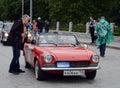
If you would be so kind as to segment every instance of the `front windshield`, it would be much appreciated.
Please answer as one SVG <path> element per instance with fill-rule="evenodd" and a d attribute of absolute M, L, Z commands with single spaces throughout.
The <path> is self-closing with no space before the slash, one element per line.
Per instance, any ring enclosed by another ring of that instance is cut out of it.
<path fill-rule="evenodd" d="M 45 34 L 47 35 L 40 35 L 38 41 L 39 46 L 45 46 L 43 45 L 47 46 L 51 46 L 50 45 L 52 46 L 56 45 L 57 46 L 62 46 L 60 45 L 65 46 L 70 46 L 71 45 L 72 46 L 77 44 L 77 42 L 75 36 L 71 35 L 58 35 L 60 34 L 56 35 L 58 34 L 53 35 L 49 35 Z"/>

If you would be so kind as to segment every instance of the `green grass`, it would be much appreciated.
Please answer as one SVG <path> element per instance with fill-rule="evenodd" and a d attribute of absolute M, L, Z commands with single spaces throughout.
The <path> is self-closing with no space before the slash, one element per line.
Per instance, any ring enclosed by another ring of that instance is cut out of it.
<path fill-rule="evenodd" d="M 73 25 L 72 30 L 72 32 L 81 32 L 85 33 L 86 31 L 86 25 L 84 24 L 75 24 L 77 25 Z M 60 27 L 60 31 L 69 31 L 69 26 L 67 25 L 61 25 Z M 51 28 L 49 29 L 56 30 L 56 26 L 51 26 Z"/>
<path fill-rule="evenodd" d="M 73 23 L 72 32 L 76 32 L 85 33 L 86 31 L 86 24 L 79 23 L 79 24 L 74 25 Z M 63 24 L 65 25 L 61 25 L 60 27 L 60 31 L 69 31 L 69 25 Z M 120 27 L 115 27 L 114 31 L 113 32 L 114 36 L 120 36 Z M 54 25 L 53 27 L 52 25 L 50 29 L 55 30 L 56 30 L 56 26 Z"/>
<path fill-rule="evenodd" d="M 113 32 L 114 35 L 116 36 L 120 36 L 120 27 L 116 27 Z"/>
<path fill-rule="evenodd" d="M 76 24 L 78 25 L 73 25 L 73 32 L 80 32 L 85 33 L 86 31 L 86 25 L 84 24 Z"/>

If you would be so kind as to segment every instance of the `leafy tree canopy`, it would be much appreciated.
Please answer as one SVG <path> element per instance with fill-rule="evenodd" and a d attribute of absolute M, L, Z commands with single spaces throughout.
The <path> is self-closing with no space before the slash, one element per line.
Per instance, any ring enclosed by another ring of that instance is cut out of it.
<path fill-rule="evenodd" d="M 101 16 L 105 16 L 109 21 L 114 22 L 118 25 L 120 25 L 120 21 L 119 23 L 120 17 L 120 9 L 119 4 L 120 6 L 120 1 L 118 0 L 32 0 L 33 2 L 33 19 L 35 19 L 39 16 L 43 19 L 49 19 L 54 22 L 59 21 L 63 22 L 67 22 L 71 21 L 75 23 L 87 23 L 85 22 L 89 21 L 89 17 L 92 16 L 96 19 L 100 17 Z M 22 0 L 0 0 L 0 19 L 3 20 L 10 20 L 10 21 L 19 19 L 20 17 L 21 19 L 22 11 Z M 24 0 L 24 12 L 25 14 L 29 14 L 30 12 L 30 0 Z"/>

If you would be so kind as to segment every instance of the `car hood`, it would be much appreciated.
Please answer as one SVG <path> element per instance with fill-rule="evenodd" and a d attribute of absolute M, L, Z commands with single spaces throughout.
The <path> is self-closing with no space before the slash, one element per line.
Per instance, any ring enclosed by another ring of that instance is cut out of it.
<path fill-rule="evenodd" d="M 44 48 L 43 50 L 46 52 L 48 52 L 55 57 L 57 57 L 55 58 L 59 61 L 71 61 L 86 60 L 90 60 L 91 54 L 93 54 L 93 51 L 90 50 L 83 47 L 54 47 L 52 48 Z"/>

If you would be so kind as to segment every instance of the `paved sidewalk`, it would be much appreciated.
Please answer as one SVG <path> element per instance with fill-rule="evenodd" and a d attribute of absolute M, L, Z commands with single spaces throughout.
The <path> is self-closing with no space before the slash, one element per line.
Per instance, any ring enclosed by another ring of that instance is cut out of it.
<path fill-rule="evenodd" d="M 75 33 L 75 34 L 78 38 L 81 43 L 83 43 L 90 44 L 91 40 L 90 34 L 88 33 L 89 34 L 83 33 Z M 114 42 L 113 42 L 109 44 L 107 44 L 107 47 L 111 48 L 120 49 L 120 37 L 116 36 L 114 36 Z"/>

